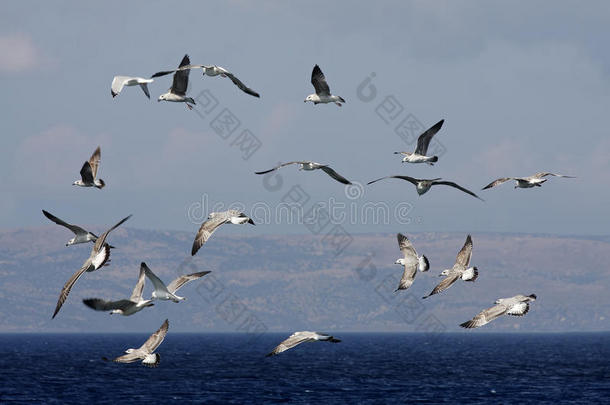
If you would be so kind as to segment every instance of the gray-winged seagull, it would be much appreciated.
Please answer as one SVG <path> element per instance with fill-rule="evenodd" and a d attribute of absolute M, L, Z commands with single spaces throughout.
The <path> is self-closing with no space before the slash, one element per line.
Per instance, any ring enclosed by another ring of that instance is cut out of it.
<path fill-rule="evenodd" d="M 202 69 L 204 76 L 208 76 L 212 77 L 216 76 L 227 77 L 241 90 L 247 94 L 251 95 L 255 97 L 260 97 L 260 95 L 255 91 L 248 87 L 242 82 L 233 74 L 226 69 L 222 67 L 214 65 L 195 65 L 185 64 L 187 65 L 182 65 L 177 69 L 165 71 L 158 72 L 150 76 L 153 78 L 162 76 L 181 70 Z"/>
<path fill-rule="evenodd" d="M 316 64 L 313 69 L 311 77 L 311 82 L 314 88 L 316 93 L 308 95 L 304 101 L 304 102 L 311 101 L 316 105 L 320 103 L 334 103 L 340 107 L 345 101 L 342 97 L 333 95 L 331 94 L 329 86 L 326 80 L 324 75 L 318 65 Z"/>
<path fill-rule="evenodd" d="M 174 71 L 172 87 L 167 92 L 159 96 L 158 101 L 179 102 L 184 102 L 188 109 L 194 108 L 190 104 L 196 105 L 195 101 L 191 97 L 187 97 L 186 95 L 188 84 L 190 69 L 179 69 L 182 67 L 187 66 L 191 63 L 188 55 L 185 55 L 182 60 L 178 69 Z"/>
<path fill-rule="evenodd" d="M 87 306 L 97 311 L 110 311 L 110 314 L 119 314 L 125 316 L 132 315 L 147 307 L 153 306 L 155 304 L 150 300 L 143 300 L 143 292 L 146 276 L 144 269 L 141 266 L 138 280 L 129 299 L 125 299 L 116 301 L 107 301 L 97 298 L 84 299 L 83 303 Z"/>
<path fill-rule="evenodd" d="M 96 178 L 100 160 L 101 154 L 101 150 L 99 145 L 94 152 L 89 159 L 89 160 L 84 163 L 80 171 L 81 179 L 74 181 L 73 184 L 82 187 L 95 187 L 99 189 L 103 188 L 105 186 L 105 182 L 101 179 Z"/>
<path fill-rule="evenodd" d="M 76 235 L 66 243 L 66 246 L 71 246 L 69 245 L 91 242 L 95 242 L 98 238 L 96 235 L 76 225 L 69 224 L 58 218 L 46 211 L 42 210 L 43 214 L 52 221 L 57 224 L 65 227 L 71 231 Z M 109 245 L 111 249 L 114 246 Z"/>
<path fill-rule="evenodd" d="M 403 258 L 397 259 L 395 263 L 404 266 L 404 271 L 398 286 L 395 292 L 409 288 L 413 283 L 418 269 L 422 272 L 428 271 L 429 267 L 429 262 L 425 255 L 419 256 L 411 243 L 405 235 L 398 233 L 397 237 L 399 248 L 403 255 Z"/>
<path fill-rule="evenodd" d="M 159 329 L 149 337 L 145 343 L 140 347 L 136 349 L 130 348 L 125 351 L 125 355 L 116 358 L 112 361 L 122 363 L 130 363 L 141 360 L 143 365 L 150 367 L 157 367 L 160 361 L 160 355 L 154 352 L 163 341 L 168 331 L 169 323 L 167 318 Z M 103 358 L 103 360 L 108 360 L 107 358 Z"/>
<path fill-rule="evenodd" d="M 324 341 L 335 343 L 341 342 L 341 340 L 337 339 L 330 335 L 322 333 L 307 331 L 300 331 L 294 333 L 289 337 L 283 341 L 270 352 L 266 355 L 267 357 L 271 356 L 276 355 L 305 342 Z"/>
<path fill-rule="evenodd" d="M 294 164 L 298 164 L 300 170 L 310 171 L 320 169 L 331 177 L 339 182 L 347 185 L 351 185 L 352 183 L 344 177 L 340 175 L 330 167 L 330 166 L 310 161 L 294 161 L 290 162 L 284 163 L 265 171 L 255 172 L 255 174 L 261 175 L 277 170 L 282 167 Z"/>
<path fill-rule="evenodd" d="M 515 180 L 515 184 L 514 188 L 526 188 L 541 187 L 543 183 L 547 181 L 545 177 L 550 176 L 560 177 L 567 178 L 575 178 L 574 176 L 570 176 L 558 174 L 547 172 L 540 172 L 531 176 L 525 177 L 510 177 L 500 178 L 495 180 L 483 188 L 482 190 L 486 190 L 504 183 L 510 180 Z"/>
<path fill-rule="evenodd" d="M 503 315 L 524 316 L 529 310 L 529 302 L 535 301 L 537 297 L 534 293 L 528 296 L 522 295 L 518 295 L 508 298 L 502 298 L 495 301 L 496 305 L 483 311 L 476 315 L 473 319 L 460 324 L 461 327 L 466 328 L 476 328 L 482 326 Z"/>
<path fill-rule="evenodd" d="M 387 176 L 371 181 L 367 183 L 369 185 L 384 179 L 391 178 L 396 178 L 404 180 L 409 182 L 416 186 L 416 188 L 418 195 L 422 195 L 426 193 L 432 186 L 437 185 L 445 185 L 453 187 L 462 191 L 483 201 L 480 197 L 473 192 L 453 182 L 448 181 L 444 181 L 440 178 L 430 179 L 417 179 L 412 177 L 406 176 L 396 175 L 394 176 Z"/>
<path fill-rule="evenodd" d="M 404 156 L 401 162 L 414 163 L 425 163 L 432 165 L 438 161 L 438 156 L 426 156 L 429 144 L 432 138 L 441 128 L 445 120 L 441 120 L 419 136 L 416 149 L 413 153 L 409 152 L 394 152 L 394 154 L 401 154 Z"/>
<path fill-rule="evenodd" d="M 69 294 L 71 289 L 78 279 L 86 272 L 91 272 L 97 270 L 107 264 L 110 260 L 110 246 L 105 241 L 110 232 L 122 224 L 132 216 L 130 215 L 123 219 L 111 228 L 103 233 L 96 241 L 93 247 L 89 257 L 84 263 L 82 267 L 66 282 L 62 289 L 52 318 L 56 316 Z"/>
<path fill-rule="evenodd" d="M 154 286 L 154 290 L 152 293 L 152 300 L 171 300 L 176 303 L 187 298 L 176 295 L 176 291 L 189 282 L 200 278 L 211 272 L 209 271 L 199 272 L 180 276 L 172 281 L 168 286 L 152 272 L 144 262 L 142 262 L 141 267 Z"/>
<path fill-rule="evenodd" d="M 124 86 L 134 86 L 139 85 L 143 91 L 146 96 L 150 99 L 150 94 L 147 85 L 149 83 L 151 83 L 155 80 L 151 79 L 147 79 L 139 77 L 121 76 L 114 76 L 111 86 L 111 94 L 113 98 L 117 96 L 122 90 Z"/>
<path fill-rule="evenodd" d="M 422 298 L 426 298 L 439 293 L 447 289 L 460 278 L 465 281 L 469 281 L 474 282 L 478 276 L 478 271 L 477 267 L 469 267 L 473 245 L 471 235 L 468 235 L 464 245 L 458 254 L 455 263 L 451 269 L 442 270 L 444 271 L 439 276 L 446 276 L 432 291 L 432 292 Z"/>
<path fill-rule="evenodd" d="M 212 212 L 208 215 L 208 219 L 203 223 L 199 229 L 192 246 L 192 255 L 194 256 L 201 247 L 221 225 L 229 223 L 236 224 L 245 224 L 247 223 L 255 225 L 252 219 L 247 216 L 243 213 L 237 210 L 229 210 L 221 212 Z"/>

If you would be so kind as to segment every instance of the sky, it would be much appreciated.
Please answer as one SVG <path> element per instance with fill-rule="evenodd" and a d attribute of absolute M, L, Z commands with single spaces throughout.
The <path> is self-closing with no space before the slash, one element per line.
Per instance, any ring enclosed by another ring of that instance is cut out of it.
<path fill-rule="evenodd" d="M 257 233 L 307 233 L 297 218 L 286 218 L 278 207 L 298 193 L 304 212 L 320 202 L 351 232 L 420 232 L 429 231 L 549 233 L 579 235 L 607 235 L 610 223 L 610 143 L 605 122 L 610 109 L 609 3 L 565 1 L 514 2 L 388 1 L 376 5 L 342 1 L 181 2 L 180 8 L 162 1 L 96 3 L 18 1 L 4 4 L 0 19 L 0 82 L 5 96 L 0 99 L 0 185 L 0 229 L 49 225 L 39 210 L 44 209 L 71 223 L 109 225 L 132 213 L 128 227 L 195 231 L 211 209 L 240 206 L 260 224 Z M 170 86 L 171 77 L 158 78 L 150 85 L 151 101 L 137 88 L 126 88 L 114 100 L 109 93 L 113 75 L 150 76 L 156 71 L 174 68 L 187 52 L 193 63 L 222 65 L 261 95 L 260 100 L 240 92 L 228 79 L 203 77 L 200 71 L 191 72 L 189 93 L 199 104 L 190 112 L 181 104 L 155 101 Z M 427 128 L 442 119 L 446 122 L 435 138 L 441 157 L 435 166 L 402 164 L 393 151 L 413 150 L 413 128 Z M 295 166 L 282 169 L 277 176 L 258 176 L 253 173 L 289 160 L 311 160 L 329 165 L 357 184 L 348 190 L 321 172 L 299 172 Z M 436 187 L 419 197 L 411 184 L 394 179 L 365 186 L 368 181 L 388 175 L 449 179 L 480 194 L 484 202 L 450 188 Z M 542 170 L 577 176 L 573 179 L 552 178 L 541 188 L 516 191 L 510 183 L 484 192 L 481 188 L 498 177 L 531 175 Z M 309 80 L 314 64 L 321 66 L 333 93 L 347 99 L 343 107 L 302 103 L 313 90 Z M 99 144 L 103 155 L 98 175 L 108 184 L 103 190 L 72 187 L 84 162 Z M 227 116 L 237 125 L 218 126 Z"/>

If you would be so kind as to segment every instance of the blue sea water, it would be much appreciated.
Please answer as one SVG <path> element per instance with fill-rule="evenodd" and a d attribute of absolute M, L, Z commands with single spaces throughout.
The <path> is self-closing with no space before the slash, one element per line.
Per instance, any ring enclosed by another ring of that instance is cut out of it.
<path fill-rule="evenodd" d="M 245 334 L 177 334 L 170 332 L 159 349 L 161 362 L 158 368 L 146 368 L 139 363 L 121 364 L 101 361 L 102 356 L 113 357 L 121 355 L 126 348 L 139 346 L 149 336 L 145 334 L 0 335 L 0 403 L 105 403 L 120 404 L 188 402 L 207 403 L 301 403 L 305 404 L 378 403 L 562 403 L 610 403 L 610 333 L 574 334 L 492 334 L 470 333 L 429 335 L 419 334 L 335 334 L 344 341 L 338 344 L 320 343 L 304 344 L 279 355 L 267 358 L 263 356 L 289 334 L 268 333 L 254 338 Z"/>

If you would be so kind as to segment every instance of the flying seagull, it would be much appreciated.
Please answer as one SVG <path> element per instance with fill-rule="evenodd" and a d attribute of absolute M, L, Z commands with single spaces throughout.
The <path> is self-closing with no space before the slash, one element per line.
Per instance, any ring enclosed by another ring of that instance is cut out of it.
<path fill-rule="evenodd" d="M 445 185 L 453 187 L 462 191 L 483 201 L 481 198 L 471 191 L 453 182 L 448 181 L 444 181 L 440 178 L 430 179 L 417 179 L 412 177 L 406 176 L 397 175 L 395 176 L 388 176 L 377 179 L 367 183 L 369 185 L 384 179 L 391 178 L 396 178 L 400 179 L 405 180 L 415 185 L 418 195 L 422 195 L 426 193 L 433 185 Z"/>
<path fill-rule="evenodd" d="M 141 263 L 141 268 L 153 284 L 154 290 L 152 293 L 152 300 L 171 300 L 176 303 L 186 299 L 186 298 L 176 295 L 176 291 L 189 282 L 200 278 L 211 272 L 209 271 L 199 272 L 181 276 L 175 279 L 167 286 L 152 272 L 144 262 Z"/>
<path fill-rule="evenodd" d="M 308 95 L 304 101 L 305 102 L 310 101 L 314 103 L 315 105 L 319 103 L 334 103 L 340 107 L 345 101 L 342 97 L 333 95 L 331 94 L 329 86 L 327 83 L 326 79 L 319 66 L 316 64 L 313 69 L 311 78 L 311 82 L 314 87 L 316 93 Z"/>
<path fill-rule="evenodd" d="M 252 219 L 247 216 L 243 213 L 237 210 L 228 210 L 221 212 L 211 212 L 208 217 L 208 219 L 204 222 L 202 224 L 196 235 L 192 248 L 192 255 L 194 256 L 201 247 L 221 225 L 228 223 L 237 224 L 243 224 L 248 223 L 255 225 Z"/>
<path fill-rule="evenodd" d="M 497 179 L 486 186 L 481 190 L 486 190 L 504 183 L 510 180 L 515 180 L 515 184 L 514 188 L 526 188 L 541 187 L 543 183 L 547 181 L 545 177 L 550 176 L 560 177 L 567 178 L 575 178 L 574 176 L 570 176 L 558 174 L 547 172 L 540 172 L 528 177 L 509 177 L 501 178 Z"/>
<path fill-rule="evenodd" d="M 413 283 L 418 269 L 422 272 L 429 271 L 429 262 L 425 255 L 419 256 L 411 243 L 405 235 L 398 233 L 397 237 L 399 248 L 403 255 L 403 258 L 397 259 L 395 263 L 404 266 L 404 271 L 398 287 L 394 292 L 405 289 L 408 289 Z"/>
<path fill-rule="evenodd" d="M 120 76 L 114 76 L 111 87 L 111 93 L 113 98 L 117 96 L 122 90 L 124 86 L 134 86 L 139 85 L 143 91 L 146 96 L 150 99 L 150 94 L 147 85 L 149 83 L 151 83 L 155 80 L 151 79 L 145 79 L 140 77 Z"/>
<path fill-rule="evenodd" d="M 289 337 L 283 341 L 270 352 L 266 355 L 267 357 L 275 355 L 285 351 L 298 345 L 305 342 L 324 341 L 328 341 L 334 343 L 342 342 L 340 340 L 335 338 L 327 334 L 315 332 L 307 331 L 300 331 L 294 333 Z"/>
<path fill-rule="evenodd" d="M 187 66 L 191 63 L 188 55 L 185 55 L 180 63 L 179 68 L 175 70 L 173 77 L 173 82 L 171 88 L 165 93 L 159 96 L 158 100 L 159 102 L 163 100 L 171 102 L 184 102 L 188 109 L 193 110 L 191 104 L 196 105 L 195 101 L 190 97 L 186 97 L 190 69 L 179 69 L 182 67 Z"/>
<path fill-rule="evenodd" d="M 125 351 L 125 355 L 116 358 L 112 361 L 122 363 L 130 363 L 141 360 L 143 365 L 150 367 L 157 367 L 160 361 L 160 355 L 154 352 L 163 341 L 168 331 L 169 323 L 167 318 L 159 329 L 149 337 L 143 345 L 137 349 L 130 348 Z M 103 358 L 104 361 L 109 359 Z"/>
<path fill-rule="evenodd" d="M 247 94 L 251 95 L 257 98 L 261 96 L 255 91 L 248 87 L 242 82 L 233 74 L 226 69 L 222 67 L 214 65 L 195 65 L 185 64 L 187 65 L 182 65 L 177 69 L 165 71 L 158 72 L 150 76 L 153 78 L 163 76 L 175 72 L 183 70 L 199 69 L 203 69 L 203 75 L 212 77 L 216 76 L 227 77 L 241 90 Z"/>
<path fill-rule="evenodd" d="M 95 187 L 99 189 L 103 188 L 105 186 L 105 182 L 101 179 L 96 178 L 100 160 L 101 155 L 101 151 L 99 145 L 94 152 L 89 159 L 89 160 L 84 163 L 80 171 L 81 179 L 74 181 L 73 184 L 82 187 Z"/>
<path fill-rule="evenodd" d="M 62 289 L 52 318 L 56 316 L 69 294 L 71 289 L 78 279 L 86 272 L 91 272 L 97 270 L 105 265 L 107 265 L 110 260 L 110 246 L 105 241 L 109 233 L 122 224 L 132 216 L 129 215 L 105 232 L 96 240 L 89 257 L 84 263 L 82 267 L 66 282 Z"/>
<path fill-rule="evenodd" d="M 464 245 L 458 254 L 455 263 L 452 268 L 444 270 L 440 275 L 445 277 L 433 290 L 431 293 L 423 297 L 424 298 L 440 293 L 448 288 L 460 278 L 465 281 L 469 281 L 474 282 L 478 276 L 478 271 L 477 267 L 469 267 L 473 245 L 471 235 L 468 235 Z"/>
<path fill-rule="evenodd" d="M 71 246 L 69 245 L 91 242 L 95 242 L 98 238 L 96 235 L 78 226 L 67 223 L 44 210 L 42 210 L 43 214 L 49 219 L 59 225 L 63 226 L 67 228 L 76 235 L 66 243 L 66 246 Z M 113 246 L 109 245 L 110 248 L 114 248 Z"/>
<path fill-rule="evenodd" d="M 273 168 L 268 170 L 254 173 L 260 175 L 268 173 L 277 170 L 282 167 L 294 164 L 300 165 L 299 170 L 311 171 L 313 170 L 320 169 L 334 179 L 341 183 L 348 185 L 353 184 L 348 180 L 340 175 L 330 167 L 326 165 L 310 161 L 294 161 L 290 162 L 284 163 Z"/>
<path fill-rule="evenodd" d="M 482 326 L 503 315 L 524 316 L 529 310 L 529 302 L 535 301 L 537 297 L 534 293 L 528 296 L 518 295 L 508 298 L 502 298 L 495 301 L 495 306 L 484 310 L 475 316 L 473 319 L 459 325 L 464 328 L 476 328 Z"/>
<path fill-rule="evenodd" d="M 425 163 L 432 165 L 438 161 L 438 156 L 426 156 L 429 144 L 432 138 L 441 128 L 445 120 L 441 120 L 419 136 L 415 152 L 394 152 L 394 154 L 401 154 L 404 156 L 401 162 L 416 163 Z"/>
<path fill-rule="evenodd" d="M 125 316 L 133 315 L 146 307 L 154 306 L 153 300 L 144 300 L 142 296 L 146 276 L 143 268 L 141 267 L 138 280 L 130 298 L 116 301 L 107 301 L 96 298 L 92 298 L 83 300 L 83 303 L 87 306 L 97 311 L 110 311 L 110 314 L 119 314 Z"/>

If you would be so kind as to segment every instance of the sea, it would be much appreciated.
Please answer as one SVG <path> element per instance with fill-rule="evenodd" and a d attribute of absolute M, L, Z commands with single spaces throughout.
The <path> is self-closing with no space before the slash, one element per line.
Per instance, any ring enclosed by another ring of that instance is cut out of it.
<path fill-rule="evenodd" d="M 509 404 L 610 403 L 610 333 L 529 334 L 457 333 L 427 334 L 402 334 L 332 333 L 343 341 L 335 344 L 326 342 L 305 343 L 276 356 L 264 356 L 291 333 L 237 334 L 179 334 L 170 331 L 158 351 L 162 357 L 158 368 L 147 368 L 140 363 L 122 364 L 104 361 L 103 357 L 113 358 L 122 354 L 126 348 L 139 347 L 149 334 L 0 334 L 0 403 L 49 404 L 148 404 L 181 403 L 239 404 L 262 403 L 328 404 L 397 404 L 406 403 L 455 404 Z"/>

